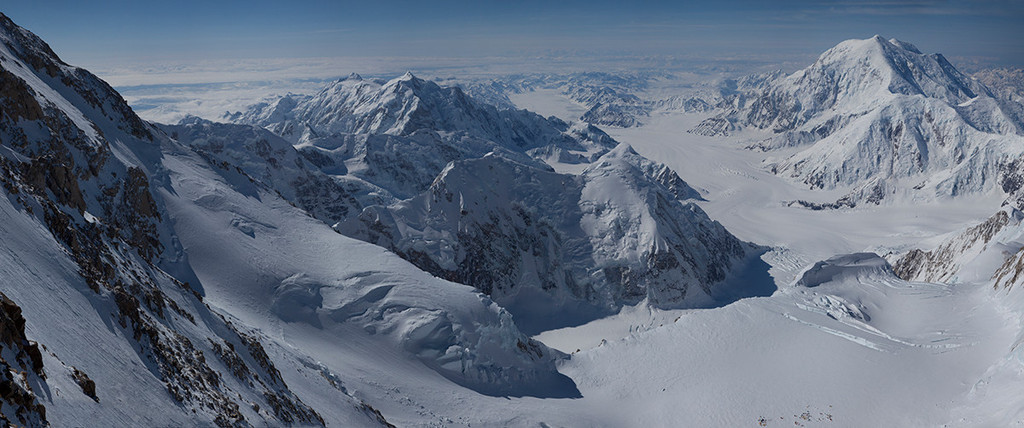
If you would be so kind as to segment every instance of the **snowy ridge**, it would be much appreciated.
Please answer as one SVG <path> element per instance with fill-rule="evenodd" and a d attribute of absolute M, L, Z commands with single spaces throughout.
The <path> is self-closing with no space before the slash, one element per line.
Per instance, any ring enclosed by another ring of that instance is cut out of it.
<path fill-rule="evenodd" d="M 286 97 L 273 104 L 258 104 L 246 112 L 230 116 L 234 122 L 261 126 L 300 146 L 304 153 L 334 165 L 344 165 L 351 176 L 379 187 L 387 192 L 382 197 L 407 198 L 424 190 L 447 163 L 457 160 L 477 158 L 496 150 L 519 154 L 524 162 L 531 156 L 553 162 L 585 164 L 617 143 L 597 128 L 584 124 L 571 125 L 554 118 L 547 119 L 525 110 L 501 110 L 470 98 L 459 87 L 443 87 L 408 74 L 382 84 L 354 75 L 333 83 L 314 96 L 300 99 Z M 341 174 L 325 169 L 327 173 L 336 176 Z"/>
<path fill-rule="evenodd" d="M 284 121 L 271 121 L 285 109 L 280 103 L 264 108 L 254 107 L 236 121 L 264 126 L 294 143 L 316 136 L 329 136 L 335 134 L 380 134 L 408 136 L 422 130 L 462 134 L 491 141 L 509 149 L 522 151 L 552 145 L 574 150 L 585 150 L 589 147 L 608 147 L 611 139 L 595 128 L 587 128 L 583 134 L 567 135 L 568 124 L 557 120 L 545 119 L 536 114 L 521 110 L 498 110 L 492 106 L 472 100 L 458 87 L 445 88 L 407 73 L 382 85 L 353 76 L 333 83 L 311 98 L 300 101 L 292 108 Z M 266 113 L 266 108 L 273 108 L 277 115 Z"/>
<path fill-rule="evenodd" d="M 30 32 L 18 26 L 5 16 L 0 13 L 0 64 L 3 68 L 5 83 L 10 84 L 20 81 L 30 89 L 29 93 L 44 110 L 56 109 L 87 137 L 91 144 L 99 144 L 99 131 L 112 140 L 118 135 L 112 128 L 139 138 L 149 138 L 149 132 L 144 122 L 135 115 L 121 97 L 107 84 L 88 71 L 67 65 L 57 57 L 46 43 Z"/>
<path fill-rule="evenodd" d="M 322 167 L 336 173 L 345 173 L 344 166 L 329 165 L 321 161 L 319 166 L 306 158 L 290 144 L 266 130 L 252 126 L 215 123 L 194 117 L 187 117 L 177 125 L 160 125 L 162 130 L 180 143 L 205 156 L 211 164 L 230 165 L 240 169 L 235 172 L 223 167 L 224 174 L 239 173 L 278 192 L 285 199 L 293 202 L 315 217 L 329 224 L 335 223 L 350 216 L 358 214 L 362 207 L 357 197 L 371 191 L 353 182 L 338 182 L 320 171 Z"/>
<path fill-rule="evenodd" d="M 235 426 L 292 424 L 324 425 L 323 416 L 296 396 L 267 352 L 263 338 L 246 328 L 233 325 L 207 305 L 198 282 L 159 191 L 169 185 L 160 150 L 177 145 L 137 117 L 114 90 L 88 72 L 65 65 L 41 41 L 0 15 L 6 55 L 18 52 L 18 58 L 4 57 L 2 73 L 10 67 L 24 68 L 17 74 L 5 74 L 0 116 L 0 178 L 4 197 L 0 199 L 0 237 L 6 250 L 0 257 L 1 291 L 22 310 L 25 335 L 38 343 L 44 352 L 32 363 L 43 382 L 31 385 L 45 413 L 40 412 L 42 422 L 60 426 L 77 424 L 86 413 L 94 423 L 105 425 L 150 425 L 156 423 Z M 338 407 L 322 410 L 333 419 L 365 424 L 380 422 L 370 407 L 345 392 L 334 394 Z M 48 91 L 36 86 L 41 82 L 51 86 Z M 41 396 L 41 391 L 65 391 Z"/>
<path fill-rule="evenodd" d="M 666 96 L 649 94 L 650 84 L 660 79 L 671 79 L 671 74 L 651 72 L 616 73 L 589 72 L 561 75 L 544 74 L 534 75 L 515 75 L 494 79 L 487 86 L 478 83 L 465 85 L 476 90 L 482 97 L 499 105 L 506 105 L 512 102 L 509 96 L 542 90 L 556 91 L 584 110 L 577 117 L 582 121 L 590 124 L 623 128 L 644 126 L 652 114 L 670 112 L 706 112 L 718 108 L 728 108 L 735 97 L 738 87 L 745 87 L 756 78 L 748 77 L 738 80 L 731 79 L 699 84 L 686 90 L 685 94 Z"/>
<path fill-rule="evenodd" d="M 431 273 L 476 287 L 512 311 L 528 330 L 538 329 L 559 313 L 567 319 L 551 321 L 556 324 L 578 322 L 591 316 L 644 300 L 657 307 L 703 306 L 759 290 L 733 290 L 718 285 L 743 266 L 756 249 L 736 239 L 691 202 L 679 201 L 700 196 L 672 171 L 641 157 L 624 144 L 599 159 L 578 176 L 562 174 L 495 155 L 450 164 L 425 193 L 389 207 L 369 206 L 358 218 L 336 226 L 342 233 L 387 247 Z"/>
<path fill-rule="evenodd" d="M 823 53 L 813 65 L 785 77 L 768 81 L 754 98 L 718 118 L 715 128 L 709 123 L 697 129 L 697 133 L 726 132 L 736 126 L 747 125 L 773 131 L 776 136 L 751 146 L 766 151 L 796 146 L 804 148 L 787 158 L 770 161 L 767 166 L 773 171 L 816 189 L 850 189 L 849 201 L 878 203 L 890 199 L 931 199 L 989 192 L 997 189 L 998 165 L 1024 152 L 1024 125 L 1008 106 L 1012 103 L 998 100 L 985 86 L 956 70 L 942 55 L 924 55 L 908 43 L 877 37 L 846 41 Z M 881 185 L 883 197 L 868 201 Z"/>

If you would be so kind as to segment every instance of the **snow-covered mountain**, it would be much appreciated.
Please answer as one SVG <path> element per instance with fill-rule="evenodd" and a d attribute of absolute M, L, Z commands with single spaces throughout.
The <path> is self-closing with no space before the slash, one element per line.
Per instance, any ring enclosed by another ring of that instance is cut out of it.
<path fill-rule="evenodd" d="M 479 157 L 491 151 L 500 150 L 566 163 L 586 163 L 617 144 L 599 129 L 585 124 L 569 124 L 554 118 L 546 118 L 524 110 L 500 109 L 470 98 L 458 87 L 443 87 L 407 74 L 382 84 L 353 75 L 333 83 L 311 97 L 283 97 L 275 102 L 255 105 L 250 110 L 229 117 L 233 122 L 261 126 L 321 158 L 345 165 L 351 174 L 382 187 L 402 199 L 424 190 L 448 162 Z"/>
<path fill-rule="evenodd" d="M 701 197 L 669 168 L 646 160 L 625 146 L 598 159 L 579 176 L 557 173 L 528 154 L 556 163 L 580 148 L 594 154 L 592 134 L 603 145 L 614 141 L 590 127 L 573 127 L 574 133 L 530 132 L 509 138 L 498 116 L 522 130 L 525 116 L 549 130 L 560 122 L 517 110 L 497 110 L 469 99 L 457 88 L 443 88 L 409 74 L 381 85 L 354 75 L 336 82 L 313 97 L 258 106 L 235 120 L 259 124 L 288 137 L 300 122 L 307 129 L 295 142 L 307 159 L 325 159 L 344 168 L 333 172 L 336 178 L 352 176 L 407 200 L 393 204 L 379 204 L 335 226 L 342 233 L 388 248 L 423 269 L 445 279 L 474 286 L 513 312 L 519 324 L 531 332 L 582 322 L 643 300 L 655 307 L 705 306 L 769 290 L 733 290 L 735 284 L 721 285 L 731 274 L 742 270 L 757 250 L 732 236 L 693 204 L 681 205 L 677 201 Z M 463 128 L 458 139 L 441 137 Z M 270 124 L 267 118 L 292 117 Z"/>
<path fill-rule="evenodd" d="M 1024 103 L 1024 69 L 1002 68 L 996 68 L 977 71 L 971 74 L 972 77 L 985 85 L 1002 98 L 1018 103 Z"/>
<path fill-rule="evenodd" d="M 996 189 L 1001 165 L 1024 152 L 1024 124 L 1009 101 L 1001 101 L 982 84 L 958 71 L 941 54 L 925 55 L 910 44 L 877 36 L 864 40 L 848 40 L 823 53 L 813 65 L 792 74 L 768 81 L 747 101 L 697 127 L 700 133 L 737 126 L 748 126 L 769 130 L 776 135 L 751 147 L 767 151 L 800 146 L 799 152 L 767 163 L 771 170 L 815 189 L 849 189 L 849 201 L 878 203 L 895 195 L 927 199 L 988 192 Z"/>
<path fill-rule="evenodd" d="M 356 219 L 338 225 L 340 232 L 389 248 L 433 274 L 476 287 L 510 309 L 524 328 L 538 331 L 591 318 L 643 300 L 655 307 L 667 308 L 707 306 L 743 296 L 772 292 L 764 289 L 744 289 L 745 285 L 725 282 L 746 267 L 750 258 L 759 255 L 757 247 L 740 241 L 711 219 L 692 201 L 701 197 L 670 169 L 642 157 L 623 144 L 597 160 L 579 175 L 562 174 L 495 154 L 450 164 L 424 193 L 389 207 L 370 206 Z"/>
<path fill-rule="evenodd" d="M 350 392 L 340 380 L 348 361 L 372 361 L 383 352 L 399 365 L 414 364 L 477 391 L 490 394 L 573 394 L 575 387 L 553 367 L 559 354 L 521 334 L 507 312 L 470 287 L 438 280 L 380 248 L 338 235 L 284 198 L 292 199 L 315 214 L 343 216 L 358 207 L 345 187 L 321 173 L 288 144 L 258 128 L 193 121 L 162 129 L 140 120 L 116 92 L 89 72 L 63 63 L 42 40 L 0 15 L 0 206 L 0 289 L 4 339 L 0 341 L 0 364 L 17 370 L 0 378 L 3 422 L 32 425 L 76 426 L 87 414 L 91 423 L 110 426 L 143 425 L 387 425 L 381 413 Z M 283 334 L 297 330 L 324 346 L 296 349 Z M 341 362 L 334 357 L 343 351 L 328 344 L 360 341 L 356 357 Z"/>

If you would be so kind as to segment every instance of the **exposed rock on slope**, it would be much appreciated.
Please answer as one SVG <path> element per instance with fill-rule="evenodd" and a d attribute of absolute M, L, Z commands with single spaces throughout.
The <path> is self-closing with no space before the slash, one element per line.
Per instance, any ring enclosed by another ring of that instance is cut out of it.
<path fill-rule="evenodd" d="M 338 225 L 341 232 L 391 249 L 430 273 L 476 287 L 513 311 L 520 323 L 528 323 L 530 329 L 561 312 L 564 324 L 645 300 L 657 307 L 699 306 L 764 290 L 733 290 L 722 282 L 746 265 L 747 257 L 757 253 L 757 249 L 736 239 L 689 200 L 700 196 L 672 171 L 641 157 L 624 144 L 597 160 L 579 176 L 560 174 L 495 155 L 450 164 L 425 193 L 389 207 L 372 206 L 357 218 Z"/>
<path fill-rule="evenodd" d="M 1020 211 L 1010 208 L 1000 211 L 982 223 L 972 227 L 945 241 L 935 249 L 928 251 L 914 249 L 901 256 L 894 264 L 894 270 L 898 276 L 909 281 L 944 282 L 954 282 L 963 268 L 985 252 L 1004 250 L 1003 244 L 998 239 L 992 240 L 997 237 L 1003 238 L 1006 233 L 1017 228 L 1024 216 Z"/>
<path fill-rule="evenodd" d="M 39 402 L 37 395 L 47 389 L 42 356 L 39 345 L 28 340 L 25 334 L 25 320 L 22 316 L 20 307 L 0 292 L 0 422 L 7 426 L 42 426 L 47 425 L 45 406 Z"/>

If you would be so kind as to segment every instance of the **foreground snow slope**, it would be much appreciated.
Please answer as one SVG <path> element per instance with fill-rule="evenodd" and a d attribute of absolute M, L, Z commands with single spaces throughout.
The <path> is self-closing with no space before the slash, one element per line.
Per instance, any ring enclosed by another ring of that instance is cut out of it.
<path fill-rule="evenodd" d="M 698 426 L 755 426 L 763 416 L 771 426 L 793 426 L 794 421 L 811 426 L 936 426 L 956 417 L 949 410 L 969 403 L 971 387 L 1013 343 L 1015 330 L 1001 313 L 990 310 L 994 303 L 986 290 L 907 282 L 871 268 L 862 273 L 836 277 L 811 288 L 788 285 L 771 297 L 746 299 L 722 308 L 672 312 L 657 324 L 634 325 L 629 334 L 617 337 L 605 328 L 589 332 L 586 326 L 542 334 L 541 339 L 557 346 L 585 333 L 598 339 L 560 364 L 559 369 L 577 383 L 581 398 L 487 397 L 443 381 L 366 342 L 366 336 L 351 335 L 344 344 L 322 340 L 323 332 L 302 323 L 282 324 L 275 328 L 293 347 L 316 351 L 327 367 L 347 366 L 338 378 L 357 396 L 380 408 L 390 422 L 405 426 L 636 426 L 673 426 L 682 422 Z M 966 421 L 979 421 L 980 414 L 969 412 Z M 860 278 L 857 283 L 842 278 Z M 599 322 L 616 322 L 615 317 Z"/>

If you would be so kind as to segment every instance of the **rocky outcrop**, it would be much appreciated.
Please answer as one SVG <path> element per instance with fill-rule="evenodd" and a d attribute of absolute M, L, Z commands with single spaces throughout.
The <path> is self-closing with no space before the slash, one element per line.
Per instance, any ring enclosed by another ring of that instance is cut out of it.
<path fill-rule="evenodd" d="M 0 292 L 0 422 L 6 426 L 48 426 L 45 407 L 37 396 L 47 389 L 42 355 L 38 344 L 28 339 L 25 332 L 25 321 L 20 307 Z"/>
<path fill-rule="evenodd" d="M 1024 215 L 1015 209 L 1004 209 L 978 225 L 969 228 L 949 239 L 933 250 L 928 251 L 917 249 L 910 250 L 898 258 L 893 265 L 893 270 L 899 277 L 909 281 L 942 282 L 950 282 L 955 280 L 963 267 L 979 255 L 989 250 L 989 245 L 999 245 L 992 240 L 999 234 L 1012 229 L 1019 225 Z"/>

